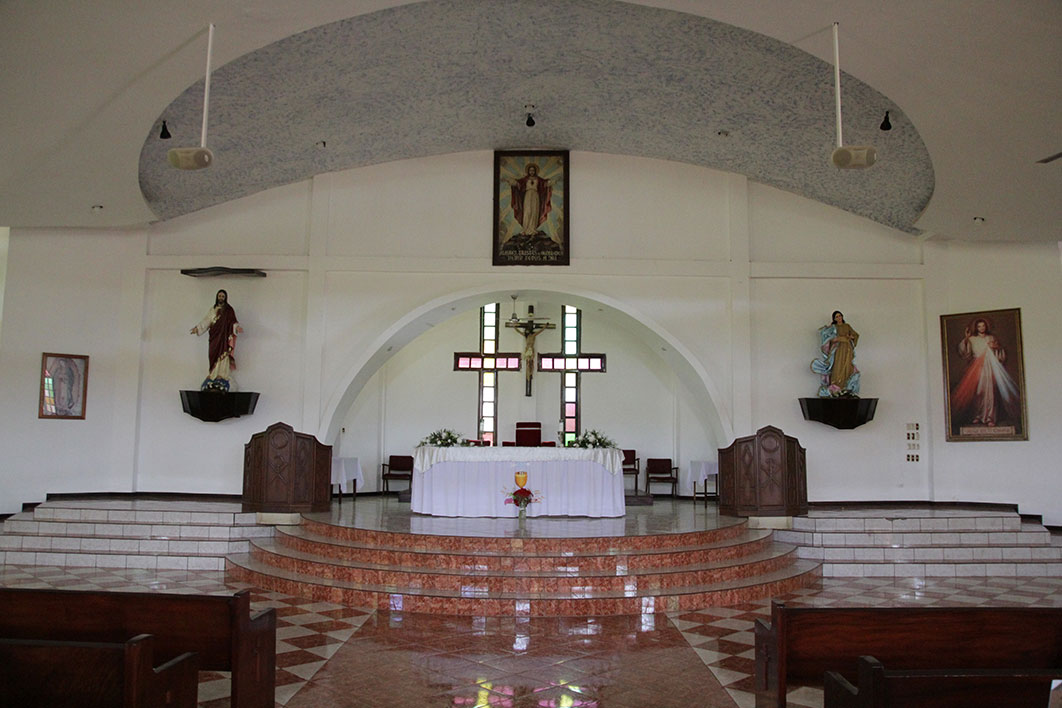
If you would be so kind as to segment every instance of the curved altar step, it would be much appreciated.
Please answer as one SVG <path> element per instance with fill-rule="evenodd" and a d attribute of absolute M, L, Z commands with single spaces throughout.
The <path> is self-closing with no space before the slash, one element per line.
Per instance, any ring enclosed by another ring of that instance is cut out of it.
<path fill-rule="evenodd" d="M 796 558 L 794 546 L 773 541 L 770 531 L 748 529 L 744 520 L 728 519 L 716 528 L 668 534 L 567 538 L 499 537 L 415 534 L 344 526 L 317 518 L 305 518 L 302 527 L 278 527 L 274 538 L 255 540 L 249 553 L 228 556 L 226 568 L 230 575 L 260 587 L 348 605 L 387 610 L 482 616 L 548 616 L 632 614 L 695 609 L 712 605 L 732 604 L 785 592 L 818 582 L 820 564 Z"/>

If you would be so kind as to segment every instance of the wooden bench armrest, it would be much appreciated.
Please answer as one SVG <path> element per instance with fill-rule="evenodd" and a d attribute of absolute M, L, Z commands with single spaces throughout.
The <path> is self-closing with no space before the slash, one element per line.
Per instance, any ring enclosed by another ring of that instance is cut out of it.
<path fill-rule="evenodd" d="M 824 708 L 857 708 L 861 705 L 859 701 L 860 697 L 859 690 L 839 673 L 835 671 L 827 671 L 824 675 Z"/>
<path fill-rule="evenodd" d="M 241 621 L 239 630 L 234 637 L 235 647 L 235 665 L 233 669 L 231 703 L 232 708 L 274 708 L 275 703 L 276 649 L 276 612 L 274 608 L 269 608 L 252 615 L 240 613 L 246 620 Z"/>
<path fill-rule="evenodd" d="M 199 657 L 195 652 L 186 652 L 153 669 L 155 677 L 152 688 L 150 705 L 168 708 L 196 708 L 198 697 L 198 685 Z"/>
<path fill-rule="evenodd" d="M 755 649 L 754 688 L 757 708 L 785 708 L 784 698 L 785 684 L 784 675 L 780 674 L 779 659 L 779 641 L 775 625 L 762 619 L 757 619 L 754 624 Z"/>

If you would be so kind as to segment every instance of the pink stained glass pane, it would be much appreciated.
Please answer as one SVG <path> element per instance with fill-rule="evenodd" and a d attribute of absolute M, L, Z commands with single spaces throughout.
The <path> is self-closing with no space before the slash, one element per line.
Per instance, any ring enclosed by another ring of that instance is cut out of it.
<path fill-rule="evenodd" d="M 590 366 L 590 362 L 588 358 L 578 358 L 578 369 L 581 371 L 585 370 L 589 370 Z"/>
<path fill-rule="evenodd" d="M 471 368 L 476 369 L 482 368 L 482 358 L 472 358 L 470 364 Z"/>
<path fill-rule="evenodd" d="M 565 403 L 565 417 L 569 417 L 574 418 L 576 414 L 576 405 L 573 403 Z"/>
<path fill-rule="evenodd" d="M 541 366 L 543 370 L 552 370 L 552 366 L 553 362 L 551 358 L 547 357 L 543 357 L 541 361 Z"/>
<path fill-rule="evenodd" d="M 467 357 L 459 357 L 458 362 L 458 367 L 462 369 L 466 369 L 470 368 L 470 359 Z"/>
<path fill-rule="evenodd" d="M 513 357 L 508 359 L 510 369 L 519 369 L 519 358 Z"/>
<path fill-rule="evenodd" d="M 599 358 L 590 358 L 590 370 L 601 370 L 602 366 L 602 360 Z"/>
<path fill-rule="evenodd" d="M 504 370 L 508 368 L 508 358 L 500 358 L 496 360 L 496 368 Z"/>
<path fill-rule="evenodd" d="M 565 432 L 575 432 L 576 419 L 572 418 L 565 418 Z"/>

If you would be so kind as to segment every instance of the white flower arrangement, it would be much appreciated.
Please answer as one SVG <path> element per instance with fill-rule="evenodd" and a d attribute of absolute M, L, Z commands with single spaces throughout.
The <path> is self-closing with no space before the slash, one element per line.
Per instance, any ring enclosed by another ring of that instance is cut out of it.
<path fill-rule="evenodd" d="M 450 447 L 459 446 L 468 446 L 469 442 L 458 433 L 450 429 L 443 428 L 435 431 L 431 433 L 419 442 L 418 446 Z"/>
<path fill-rule="evenodd" d="M 596 429 L 592 429 L 585 432 L 568 443 L 568 447 L 591 448 L 616 448 L 617 446 L 615 442 Z"/>

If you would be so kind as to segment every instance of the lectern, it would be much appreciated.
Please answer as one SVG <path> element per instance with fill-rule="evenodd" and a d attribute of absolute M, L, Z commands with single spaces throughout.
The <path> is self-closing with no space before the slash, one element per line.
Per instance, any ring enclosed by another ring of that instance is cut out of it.
<path fill-rule="evenodd" d="M 278 422 L 259 433 L 254 434 L 245 446 L 243 490 L 242 503 L 246 511 L 281 513 L 328 511 L 330 507 L 331 446 L 320 443 L 313 435 L 295 432 L 291 426 Z"/>
<path fill-rule="evenodd" d="M 806 452 L 795 438 L 784 434 L 781 430 L 767 425 L 752 436 L 737 438 L 729 447 L 719 449 L 719 510 L 721 514 L 736 516 L 794 516 L 808 514 L 806 482 Z"/>

